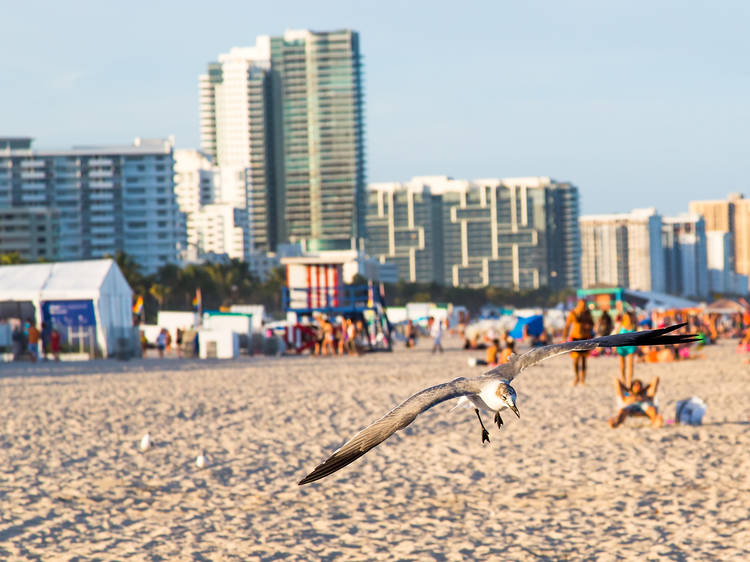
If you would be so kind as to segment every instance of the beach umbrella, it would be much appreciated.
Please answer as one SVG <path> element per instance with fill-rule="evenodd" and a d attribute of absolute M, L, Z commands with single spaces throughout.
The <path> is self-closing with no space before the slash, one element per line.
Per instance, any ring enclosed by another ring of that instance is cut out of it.
<path fill-rule="evenodd" d="M 730 299 L 723 298 L 725 299 L 720 299 L 708 305 L 704 310 L 705 313 L 726 314 L 733 314 L 742 313 L 746 310 L 741 304 Z"/>
<path fill-rule="evenodd" d="M 534 315 L 532 316 L 518 319 L 515 326 L 509 335 L 516 339 L 521 339 L 524 335 L 524 327 L 526 335 L 533 336 L 539 336 L 544 329 L 544 321 L 542 315 Z"/>

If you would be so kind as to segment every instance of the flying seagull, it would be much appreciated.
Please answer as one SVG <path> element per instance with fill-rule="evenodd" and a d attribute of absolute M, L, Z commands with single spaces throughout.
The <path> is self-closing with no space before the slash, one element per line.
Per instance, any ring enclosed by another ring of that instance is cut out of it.
<path fill-rule="evenodd" d="M 475 378 L 461 378 L 425 389 L 413 395 L 382 417 L 360 431 L 300 481 L 299 485 L 310 483 L 334 473 L 357 459 L 398 431 L 409 425 L 419 414 L 441 402 L 463 396 L 473 403 L 482 428 L 482 443 L 490 439 L 479 412 L 480 408 L 494 414 L 494 421 L 500 427 L 503 423 L 500 412 L 508 408 L 520 417 L 516 404 L 516 391 L 509 383 L 524 370 L 546 359 L 569 352 L 590 350 L 599 347 L 611 347 L 678 344 L 696 341 L 696 334 L 667 334 L 684 327 L 686 322 L 662 329 L 627 333 L 551 345 L 533 349 L 522 355 L 512 355 L 508 362 L 498 366 Z"/>

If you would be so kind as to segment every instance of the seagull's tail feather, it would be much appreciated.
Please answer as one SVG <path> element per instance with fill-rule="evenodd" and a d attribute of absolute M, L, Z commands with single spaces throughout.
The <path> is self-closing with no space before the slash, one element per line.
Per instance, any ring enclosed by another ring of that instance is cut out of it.
<path fill-rule="evenodd" d="M 640 332 L 635 332 L 625 333 L 602 337 L 594 339 L 598 347 L 615 347 L 632 346 L 655 345 L 665 345 L 696 342 L 701 338 L 696 334 L 668 334 L 683 327 L 688 323 L 682 323 L 665 328 Z"/>

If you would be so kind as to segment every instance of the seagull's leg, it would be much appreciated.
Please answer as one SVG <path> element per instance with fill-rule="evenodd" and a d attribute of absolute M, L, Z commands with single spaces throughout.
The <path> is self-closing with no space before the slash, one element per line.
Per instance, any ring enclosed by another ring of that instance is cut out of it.
<path fill-rule="evenodd" d="M 482 428 L 482 445 L 486 440 L 486 442 L 490 443 L 490 440 L 488 432 L 483 424 L 478 408 L 475 408 L 475 411 L 478 418 L 481 426 Z"/>
<path fill-rule="evenodd" d="M 494 418 L 495 423 L 497 424 L 498 428 L 501 428 L 503 425 L 503 421 L 500 415 L 499 411 L 497 411 Z"/>

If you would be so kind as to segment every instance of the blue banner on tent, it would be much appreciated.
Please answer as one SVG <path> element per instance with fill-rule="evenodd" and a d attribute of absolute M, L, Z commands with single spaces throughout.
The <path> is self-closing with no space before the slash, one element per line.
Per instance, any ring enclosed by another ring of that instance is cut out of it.
<path fill-rule="evenodd" d="M 75 327 L 86 326 L 95 326 L 96 324 L 93 302 L 92 300 L 71 300 L 67 301 L 47 301 L 42 303 L 42 312 L 44 321 L 49 325 L 60 326 L 71 326 Z"/>

